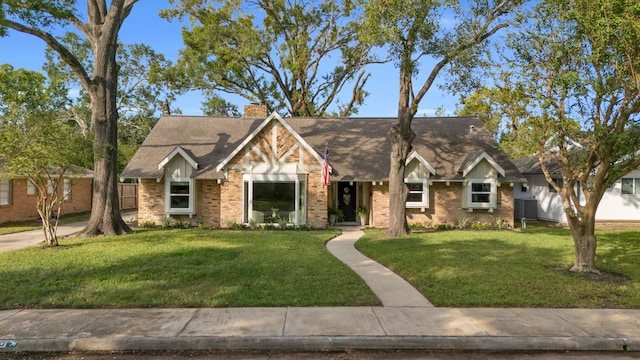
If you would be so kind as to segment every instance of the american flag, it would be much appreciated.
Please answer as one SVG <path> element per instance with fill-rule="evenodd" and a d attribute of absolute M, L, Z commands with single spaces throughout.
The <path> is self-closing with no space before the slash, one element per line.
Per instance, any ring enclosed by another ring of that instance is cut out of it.
<path fill-rule="evenodd" d="M 328 148 L 326 148 L 324 157 L 323 161 L 322 174 L 322 186 L 326 186 L 330 185 L 330 176 L 329 157 L 329 153 Z"/>

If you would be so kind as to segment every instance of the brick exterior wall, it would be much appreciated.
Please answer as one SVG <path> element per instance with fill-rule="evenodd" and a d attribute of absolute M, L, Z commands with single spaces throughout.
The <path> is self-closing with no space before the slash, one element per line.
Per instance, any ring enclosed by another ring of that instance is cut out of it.
<path fill-rule="evenodd" d="M 429 188 L 429 208 L 425 208 L 424 212 L 419 208 L 407 209 L 408 223 L 421 223 L 430 222 L 434 225 L 443 224 L 456 225 L 458 219 L 466 218 L 473 222 L 490 222 L 493 226 L 498 218 L 505 219 L 512 227 L 514 223 L 514 205 L 513 188 L 506 184 L 502 184 L 498 189 L 497 209 L 492 213 L 485 209 L 474 209 L 472 213 L 462 207 L 463 187 L 461 183 L 450 183 L 449 187 L 445 183 L 435 182 Z M 388 192 L 387 183 L 383 185 L 372 185 L 372 211 L 373 227 L 383 228 L 388 226 Z"/>
<path fill-rule="evenodd" d="M 228 173 L 227 181 L 223 182 L 220 188 L 220 227 L 226 227 L 227 221 L 238 223 L 242 223 L 243 195 L 243 177 L 241 172 L 236 170 L 230 170 Z"/>
<path fill-rule="evenodd" d="M 138 224 L 141 224 L 145 222 L 152 222 L 158 225 L 161 225 L 164 212 L 165 203 L 164 196 L 164 181 L 159 182 L 154 179 L 142 179 L 139 185 L 138 218 Z"/>
<path fill-rule="evenodd" d="M 266 105 L 252 104 L 250 105 L 246 105 L 244 108 L 244 116 L 247 117 L 262 117 L 266 118 L 268 115 L 268 110 Z"/>
<path fill-rule="evenodd" d="M 220 226 L 220 186 L 216 180 L 195 180 L 195 214 L 190 217 L 187 215 L 177 215 L 173 214 L 170 216 L 173 221 L 186 221 L 196 226 L 201 217 L 206 225 L 214 227 Z M 139 186 L 138 223 L 152 222 L 160 226 L 165 215 L 165 204 L 164 193 L 165 185 L 164 180 L 158 182 L 154 179 L 142 179 Z"/>
<path fill-rule="evenodd" d="M 38 219 L 39 217 L 36 207 L 37 199 L 36 195 L 27 195 L 27 179 L 24 178 L 12 179 L 12 204 L 7 206 L 0 206 L 0 223 L 15 221 L 21 221 Z M 76 179 L 71 191 L 71 199 L 63 202 L 60 215 L 89 211 L 91 210 L 92 194 L 92 179 L 88 178 Z M 61 181 L 57 190 L 61 195 L 63 190 L 63 185 Z"/>
<path fill-rule="evenodd" d="M 197 220 L 201 217 L 205 224 L 209 226 L 218 227 L 220 226 L 220 214 L 221 200 L 220 202 L 221 186 L 214 180 L 198 180 L 196 183 L 196 204 Z"/>
<path fill-rule="evenodd" d="M 92 199 L 93 191 L 92 193 L 93 179 L 89 178 L 83 178 L 81 179 L 77 179 L 71 190 L 71 200 L 63 202 L 62 212 L 63 216 L 65 214 L 89 211 L 91 210 Z M 58 190 L 62 192 L 62 187 Z M 60 184 L 60 188 L 64 185 Z"/>
<path fill-rule="evenodd" d="M 307 224 L 312 224 L 317 227 L 322 227 L 328 224 L 328 215 L 327 211 L 329 200 L 329 187 L 321 185 L 321 169 L 310 171 L 307 177 Z"/>
<path fill-rule="evenodd" d="M 370 225 L 377 228 L 385 228 L 388 226 L 389 212 L 389 198 L 388 181 L 382 184 L 384 185 L 380 185 L 377 182 L 376 185 L 372 185 L 371 190 L 372 198 L 371 196 L 372 207 L 370 217 L 372 221 Z"/>

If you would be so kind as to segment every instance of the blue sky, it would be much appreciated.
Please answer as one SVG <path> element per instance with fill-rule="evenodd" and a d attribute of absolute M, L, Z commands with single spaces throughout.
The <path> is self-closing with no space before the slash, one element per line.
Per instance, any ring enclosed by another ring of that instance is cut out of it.
<path fill-rule="evenodd" d="M 176 60 L 180 49 L 184 47 L 181 36 L 181 25 L 178 21 L 169 22 L 159 17 L 157 12 L 170 6 L 167 0 L 142 0 L 134 6 L 132 13 L 125 21 L 119 35 L 119 40 L 124 43 L 145 43 L 172 60 Z M 398 70 L 391 64 L 370 66 L 369 70 L 372 74 L 365 89 L 370 92 L 357 116 L 370 117 L 395 117 L 397 113 L 398 85 Z M 40 70 L 44 59 L 45 46 L 43 41 L 33 36 L 10 31 L 8 37 L 0 38 L 0 64 L 8 63 L 17 68 L 25 68 L 33 70 Z M 457 97 L 444 93 L 434 86 L 421 103 L 417 116 L 433 115 L 436 108 L 443 106 L 447 115 L 452 115 L 457 101 Z M 196 93 L 190 93 L 179 98 L 176 104 L 185 115 L 201 115 L 200 104 L 202 97 Z M 230 101 L 238 105 L 240 109 L 249 102 L 242 98 L 229 96 L 221 94 Z M 431 70 L 425 67 L 425 71 Z"/>

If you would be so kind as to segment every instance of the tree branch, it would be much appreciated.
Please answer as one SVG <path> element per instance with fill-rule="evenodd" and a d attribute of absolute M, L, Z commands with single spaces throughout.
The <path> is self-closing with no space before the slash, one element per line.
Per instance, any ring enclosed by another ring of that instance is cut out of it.
<path fill-rule="evenodd" d="M 92 83 L 92 81 L 86 72 L 81 62 L 61 43 L 53 36 L 49 33 L 33 27 L 29 26 L 4 18 L 0 19 L 0 24 L 20 32 L 33 35 L 45 41 L 46 44 L 57 52 L 60 56 L 73 70 L 78 76 L 81 83 L 85 89 L 89 89 Z"/>

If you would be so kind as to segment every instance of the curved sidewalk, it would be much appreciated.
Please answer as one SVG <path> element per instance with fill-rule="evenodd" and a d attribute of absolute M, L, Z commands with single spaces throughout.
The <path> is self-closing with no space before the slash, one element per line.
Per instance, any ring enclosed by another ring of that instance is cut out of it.
<path fill-rule="evenodd" d="M 331 240 L 326 245 L 327 250 L 341 261 L 347 265 L 362 278 L 369 287 L 380 300 L 385 307 L 433 307 L 433 305 L 419 292 L 410 284 L 402 278 L 387 268 L 360 253 L 355 247 L 356 241 L 364 235 L 363 231 L 355 227 L 341 227 L 342 234 Z"/>

